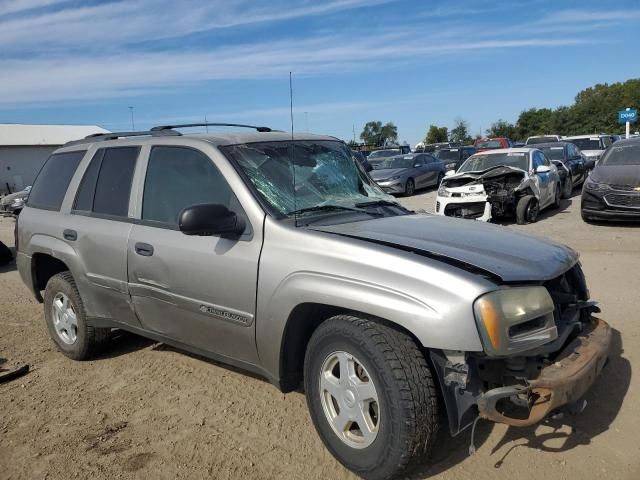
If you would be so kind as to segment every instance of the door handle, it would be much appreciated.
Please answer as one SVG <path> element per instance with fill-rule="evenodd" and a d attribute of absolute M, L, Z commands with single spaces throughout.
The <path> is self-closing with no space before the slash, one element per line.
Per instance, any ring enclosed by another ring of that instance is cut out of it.
<path fill-rule="evenodd" d="M 135 243 L 135 252 L 140 255 L 143 256 L 152 256 L 154 251 L 154 249 L 152 245 L 144 243 Z"/>
<path fill-rule="evenodd" d="M 76 241 L 77 239 L 77 233 L 75 230 L 69 229 L 65 229 L 63 232 L 63 237 L 65 240 L 72 241 Z"/>

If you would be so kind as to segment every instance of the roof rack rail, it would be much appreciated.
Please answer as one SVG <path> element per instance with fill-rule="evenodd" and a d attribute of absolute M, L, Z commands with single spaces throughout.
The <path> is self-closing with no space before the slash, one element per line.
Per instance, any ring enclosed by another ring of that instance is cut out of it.
<path fill-rule="evenodd" d="M 80 144 L 97 142 L 117 139 L 120 138 L 140 136 L 181 136 L 182 133 L 169 129 L 154 131 L 150 130 L 144 131 L 132 131 L 114 132 L 90 134 L 82 139 L 67 142 L 64 146 L 70 146 Z"/>
<path fill-rule="evenodd" d="M 259 132 L 270 132 L 274 131 L 270 128 L 265 126 L 258 126 L 242 124 L 224 123 L 193 123 L 191 124 L 182 124 L 170 125 L 158 126 L 151 128 L 151 132 L 163 131 L 172 130 L 178 128 L 200 127 L 217 126 L 236 127 L 243 128 L 247 128 L 254 129 Z"/>

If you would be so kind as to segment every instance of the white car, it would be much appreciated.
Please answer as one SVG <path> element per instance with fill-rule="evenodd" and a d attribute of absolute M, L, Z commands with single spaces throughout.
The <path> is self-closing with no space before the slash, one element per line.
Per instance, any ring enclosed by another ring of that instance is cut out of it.
<path fill-rule="evenodd" d="M 529 146 L 530 145 L 561 141 L 565 138 L 565 136 L 552 134 L 553 135 L 545 135 L 531 136 L 526 139 L 525 145 Z"/>
<path fill-rule="evenodd" d="M 468 158 L 455 173 L 449 171 L 442 181 L 437 194 L 435 212 L 439 215 L 488 221 L 494 217 L 515 216 L 519 224 L 535 222 L 540 211 L 549 206 L 559 207 L 562 190 L 560 178 L 556 167 L 541 150 L 534 148 L 512 148 L 479 152 Z"/>
<path fill-rule="evenodd" d="M 602 155 L 604 151 L 612 142 L 610 135 L 581 135 L 577 136 L 570 136 L 565 138 L 564 141 L 570 142 L 577 146 L 589 162 L 590 160 L 590 168 L 592 168 Z"/>

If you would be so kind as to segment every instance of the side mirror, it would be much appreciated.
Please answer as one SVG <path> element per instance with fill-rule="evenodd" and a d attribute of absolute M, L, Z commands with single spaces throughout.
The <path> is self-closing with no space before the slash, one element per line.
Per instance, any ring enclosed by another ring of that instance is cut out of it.
<path fill-rule="evenodd" d="M 455 174 L 455 170 L 449 170 L 445 172 L 445 177 L 449 177 L 454 175 Z"/>
<path fill-rule="evenodd" d="M 535 173 L 539 174 L 551 172 L 551 168 L 549 166 L 543 165 L 541 165 L 536 168 Z"/>
<path fill-rule="evenodd" d="M 245 221 L 223 205 L 217 204 L 197 204 L 185 208 L 180 212 L 178 224 L 181 232 L 187 235 L 208 236 L 225 236 L 230 237 L 239 236 L 245 231 Z"/>

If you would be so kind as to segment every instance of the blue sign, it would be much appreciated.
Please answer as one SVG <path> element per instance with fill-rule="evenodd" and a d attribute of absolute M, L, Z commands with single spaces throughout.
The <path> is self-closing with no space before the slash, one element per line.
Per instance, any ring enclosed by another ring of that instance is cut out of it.
<path fill-rule="evenodd" d="M 638 111 L 634 109 L 630 109 L 632 110 L 627 110 L 619 111 L 618 114 L 618 119 L 619 123 L 624 123 L 628 122 L 633 123 L 637 122 L 638 118 Z"/>

